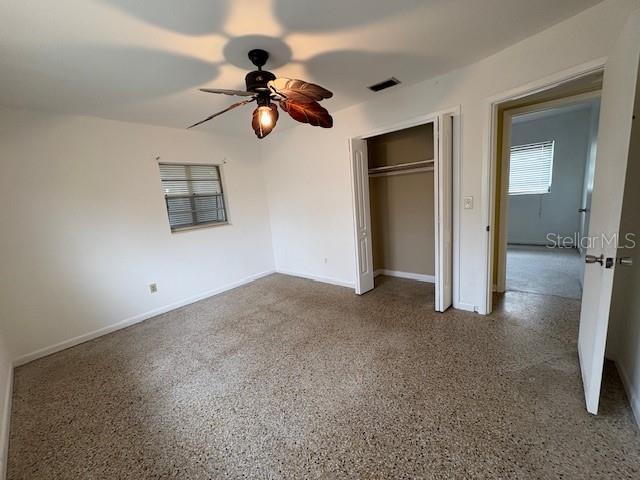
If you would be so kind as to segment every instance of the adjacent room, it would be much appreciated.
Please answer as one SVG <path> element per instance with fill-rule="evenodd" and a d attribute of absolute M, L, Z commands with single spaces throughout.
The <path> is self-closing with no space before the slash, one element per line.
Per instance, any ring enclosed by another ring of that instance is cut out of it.
<path fill-rule="evenodd" d="M 587 204 L 592 187 L 595 156 L 597 145 L 597 121 L 599 113 L 599 97 L 592 100 L 578 101 L 567 106 L 516 114 L 511 117 L 507 226 L 506 289 L 578 299 L 582 296 L 583 256 L 588 244 L 587 234 L 589 215 Z"/>
<path fill-rule="evenodd" d="M 640 332 L 637 190 L 640 95 L 640 0 L 401 0 L 313 1 L 301 0 L 70 0 L 61 2 L 7 0 L 0 4 L 0 194 L 3 204 L 0 223 L 0 479 L 467 478 L 636 478 L 640 469 Z"/>

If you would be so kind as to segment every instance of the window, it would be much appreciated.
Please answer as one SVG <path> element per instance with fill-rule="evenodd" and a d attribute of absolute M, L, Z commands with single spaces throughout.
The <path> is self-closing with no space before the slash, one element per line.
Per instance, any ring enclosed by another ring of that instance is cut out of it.
<path fill-rule="evenodd" d="M 549 193 L 552 181 L 553 160 L 554 152 L 554 141 L 545 142 L 514 146 L 511 149 L 510 158 L 509 191 L 509 195 L 543 194 Z"/>
<path fill-rule="evenodd" d="M 170 226 L 172 231 L 200 225 L 222 224 L 227 222 L 227 217 L 219 166 L 213 165 L 164 164 L 160 165 L 160 174 Z"/>

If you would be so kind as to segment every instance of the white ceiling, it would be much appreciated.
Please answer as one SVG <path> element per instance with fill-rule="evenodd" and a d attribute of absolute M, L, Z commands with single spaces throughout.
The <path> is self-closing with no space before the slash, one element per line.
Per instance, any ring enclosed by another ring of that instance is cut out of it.
<path fill-rule="evenodd" d="M 313 81 L 333 91 L 335 96 L 324 105 L 334 111 L 386 93 L 371 93 L 365 87 L 394 75 L 406 85 L 441 74 L 489 55 L 596 4 L 599 0 L 228 0 L 3 0 L 0 4 L 0 105 L 91 115 L 112 119 L 179 127 L 189 125 L 235 101 L 230 97 L 199 93 L 198 87 L 244 88 L 244 75 L 252 67 L 245 54 L 250 48 L 265 48 L 273 55 L 266 67 L 278 75 Z M 243 107 L 198 128 L 252 134 L 250 127 L 250 107 Z"/>

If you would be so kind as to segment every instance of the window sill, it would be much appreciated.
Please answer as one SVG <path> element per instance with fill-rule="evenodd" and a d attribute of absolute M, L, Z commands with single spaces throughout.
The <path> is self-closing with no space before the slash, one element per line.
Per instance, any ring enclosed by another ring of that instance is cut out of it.
<path fill-rule="evenodd" d="M 178 227 L 174 229 L 171 229 L 171 233 L 177 233 L 189 231 L 222 226 L 231 225 L 231 223 L 227 221 L 228 222 L 219 222 L 203 224 L 188 226 L 182 227 Z"/>
<path fill-rule="evenodd" d="M 540 195 L 546 195 L 552 193 L 549 191 L 545 191 L 543 192 L 537 191 L 533 192 L 522 192 L 508 193 L 508 196 L 521 196 Z"/>

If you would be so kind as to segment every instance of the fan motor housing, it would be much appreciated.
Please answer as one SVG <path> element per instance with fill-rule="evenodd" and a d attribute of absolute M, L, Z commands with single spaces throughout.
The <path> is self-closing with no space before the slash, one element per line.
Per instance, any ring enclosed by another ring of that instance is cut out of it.
<path fill-rule="evenodd" d="M 270 72 L 261 70 L 256 70 L 248 73 L 245 78 L 246 90 L 250 92 L 257 92 L 264 91 L 268 90 L 267 83 L 272 80 L 275 80 L 275 75 Z"/>

